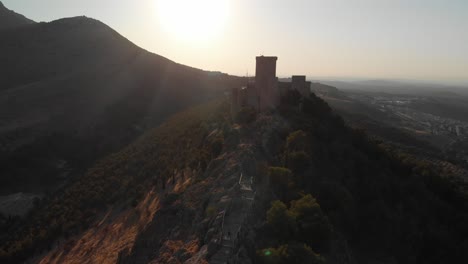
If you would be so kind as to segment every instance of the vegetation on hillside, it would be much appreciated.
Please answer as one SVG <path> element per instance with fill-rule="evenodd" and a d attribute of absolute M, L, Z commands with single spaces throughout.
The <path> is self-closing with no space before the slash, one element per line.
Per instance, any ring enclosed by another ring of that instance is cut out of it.
<path fill-rule="evenodd" d="M 283 139 L 283 150 L 271 163 L 274 167 L 270 169 L 270 184 L 275 193 L 270 197 L 271 205 L 265 204 L 265 225 L 258 230 L 257 257 L 261 263 L 291 263 L 286 254 L 288 245 L 301 245 L 312 250 L 308 260 L 295 263 L 317 263 L 313 256 L 319 254 L 326 257 L 336 253 L 328 246 L 342 236 L 349 243 L 359 263 L 369 263 L 381 260 L 395 261 L 399 263 L 457 263 L 468 258 L 468 199 L 466 186 L 459 185 L 446 175 L 442 175 L 429 164 L 399 150 L 389 148 L 381 142 L 372 142 L 363 132 L 347 128 L 341 118 L 333 113 L 326 103 L 313 95 L 306 99 L 300 99 L 297 94 L 292 93 L 284 100 L 279 112 L 289 123 L 291 130 Z M 301 218 L 300 211 L 308 212 Z"/>
<path fill-rule="evenodd" d="M 337 255 L 336 243 L 349 245 L 358 263 L 374 263 L 378 261 L 402 263 L 457 263 L 468 258 L 468 227 L 468 199 L 465 186 L 436 170 L 431 165 L 397 149 L 389 147 L 382 142 L 373 142 L 361 131 L 350 129 L 324 102 L 313 95 L 309 98 L 303 98 L 292 92 L 284 100 L 276 115 L 287 122 L 287 131 L 278 132 L 280 151 L 257 164 L 258 184 L 268 186 L 257 200 L 263 204 L 257 206 L 260 224 L 255 226 L 255 250 L 251 253 L 258 263 L 325 263 Z M 61 192 L 42 201 L 24 222 L 16 223 L 3 218 L 5 232 L 0 253 L 1 263 L 18 262 L 49 248 L 58 237 L 65 237 L 84 229 L 96 220 L 96 216 L 111 206 L 134 206 L 148 189 L 156 185 L 163 189 L 177 171 L 188 168 L 202 172 L 213 158 L 224 152 L 224 133 L 215 129 L 229 125 L 229 108 L 226 104 L 215 102 L 177 115 L 124 149 L 104 159 L 85 175 L 69 185 Z M 236 119 L 246 128 L 255 125 L 256 113 L 246 108 Z M 166 197 L 163 203 L 171 204 L 180 196 L 173 194 Z M 214 208 L 206 207 L 204 213 L 214 216 L 216 212 Z"/>
<path fill-rule="evenodd" d="M 226 106 L 218 101 L 177 114 L 159 127 L 147 133 L 138 140 L 121 151 L 111 155 L 100 161 L 84 175 L 58 193 L 43 200 L 25 220 L 1 228 L 6 231 L 1 235 L 0 263 L 17 263 L 45 250 L 49 250 L 56 239 L 62 237 L 66 238 L 71 235 L 85 229 L 96 220 L 97 216 L 111 206 L 134 206 L 151 187 L 156 185 L 164 189 L 167 182 L 171 181 L 175 171 L 189 168 L 193 170 L 203 171 L 212 158 L 220 153 L 220 139 L 207 140 L 211 125 L 223 120 Z"/>

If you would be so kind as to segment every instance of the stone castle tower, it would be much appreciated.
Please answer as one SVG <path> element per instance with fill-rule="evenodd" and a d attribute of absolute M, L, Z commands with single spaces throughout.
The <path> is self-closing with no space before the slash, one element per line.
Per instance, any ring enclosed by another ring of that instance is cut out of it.
<path fill-rule="evenodd" d="M 291 82 L 279 82 L 276 76 L 276 70 L 277 56 L 258 56 L 256 59 L 256 73 L 254 81 L 249 80 L 245 87 L 233 88 L 231 95 L 231 109 L 233 115 L 237 114 L 240 109 L 244 107 L 253 107 L 256 111 L 261 112 L 271 110 L 277 108 L 281 102 L 281 98 L 285 96 L 289 91 L 294 90 L 298 91 L 305 98 L 310 97 L 311 93 L 311 82 L 306 81 L 306 76 L 301 76 L 297 75 L 293 76 Z"/>
<path fill-rule="evenodd" d="M 310 87 L 311 89 L 311 82 L 306 81 L 306 76 L 300 75 L 296 75 L 292 76 L 291 88 L 292 90 L 296 90 L 304 97 L 310 97 L 311 92 Z"/>
<path fill-rule="evenodd" d="M 262 111 L 275 108 L 279 104 L 280 98 L 278 86 L 278 81 L 276 75 L 276 65 L 277 57 L 270 57 L 260 56 L 256 58 L 256 68 L 255 83 L 256 97 L 257 101 L 256 104 L 259 111 Z"/>

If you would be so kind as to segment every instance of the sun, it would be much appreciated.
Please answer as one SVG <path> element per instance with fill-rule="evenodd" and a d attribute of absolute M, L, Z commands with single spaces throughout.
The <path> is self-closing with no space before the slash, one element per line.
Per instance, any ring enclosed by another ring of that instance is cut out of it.
<path fill-rule="evenodd" d="M 165 30 L 174 35 L 182 39 L 192 41 L 199 41 L 208 40 L 221 33 L 224 28 L 228 17 L 229 5 L 229 0 L 157 0 L 157 9 L 160 23 Z"/>

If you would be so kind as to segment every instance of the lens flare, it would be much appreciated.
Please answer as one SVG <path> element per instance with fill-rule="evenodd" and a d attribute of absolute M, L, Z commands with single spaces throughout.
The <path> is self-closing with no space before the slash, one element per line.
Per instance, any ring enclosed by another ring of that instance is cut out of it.
<path fill-rule="evenodd" d="M 229 5 L 229 0 L 157 0 L 157 9 L 160 23 L 163 28 L 170 33 L 180 38 L 191 41 L 208 40 L 221 33 L 225 26 L 226 21 L 228 17 Z"/>

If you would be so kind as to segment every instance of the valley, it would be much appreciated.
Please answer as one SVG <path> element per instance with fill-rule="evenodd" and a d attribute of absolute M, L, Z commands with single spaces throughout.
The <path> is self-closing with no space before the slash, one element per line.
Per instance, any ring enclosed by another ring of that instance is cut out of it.
<path fill-rule="evenodd" d="M 466 167 L 468 163 L 468 153 L 466 147 L 468 143 L 468 121 L 465 114 L 468 110 L 468 96 L 448 92 L 419 91 L 406 94 L 400 91 L 395 93 L 391 88 L 388 92 L 376 92 L 368 89 L 354 90 L 345 89 L 339 91 L 333 90 L 334 94 L 323 90 L 317 93 L 353 124 L 368 130 L 375 135 L 401 143 L 408 145 L 403 136 L 399 139 L 391 136 L 391 131 L 377 128 L 379 126 L 397 129 L 399 133 L 408 135 L 416 139 L 427 143 L 423 150 L 439 149 L 447 158 Z"/>

